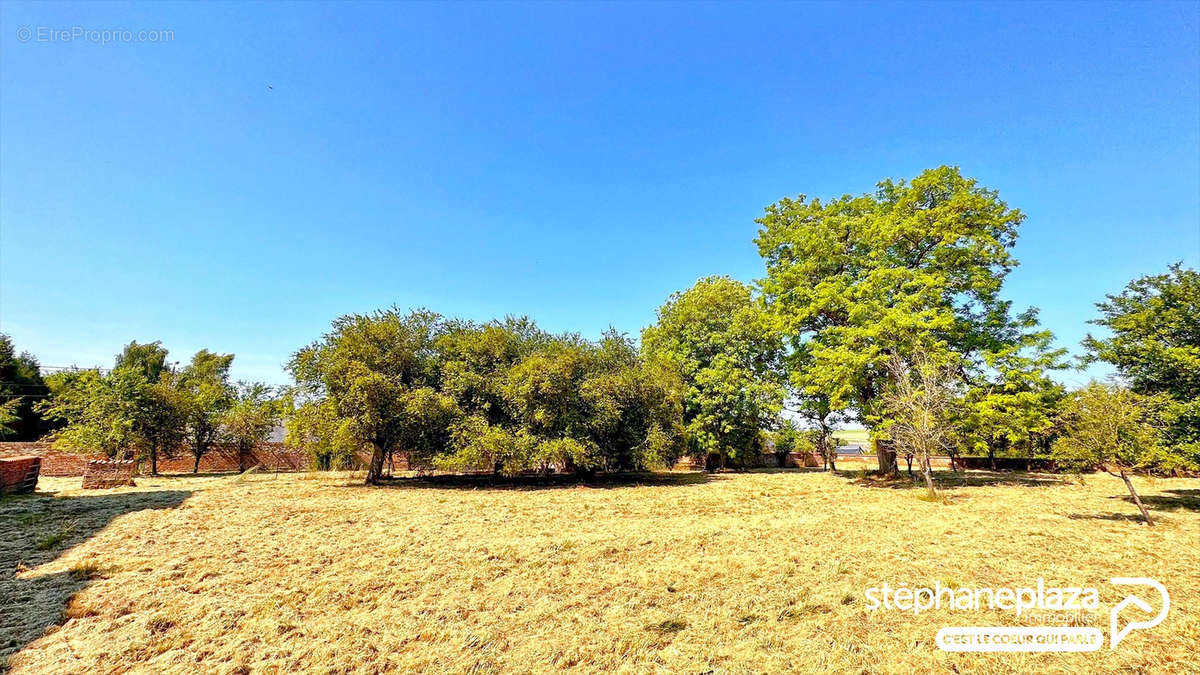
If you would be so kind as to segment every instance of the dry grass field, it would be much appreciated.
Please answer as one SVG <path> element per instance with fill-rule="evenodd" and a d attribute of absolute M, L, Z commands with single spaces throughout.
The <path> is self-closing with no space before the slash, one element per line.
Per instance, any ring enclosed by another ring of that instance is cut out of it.
<path fill-rule="evenodd" d="M 718 475 L 675 474 L 607 484 L 499 488 L 407 482 L 384 488 L 364 488 L 349 474 L 320 474 L 139 478 L 139 488 L 80 491 L 78 479 L 44 479 L 37 494 L 0 499 L 0 656 L 15 673 L 377 671 L 489 672 L 558 670 L 648 672 L 1200 672 L 1200 480 L 1136 481 L 1159 523 L 1154 529 L 1140 525 L 1119 481 L 1103 475 L 1077 478 L 973 472 L 945 491 L 949 503 L 927 502 L 909 485 L 874 485 L 852 474 L 781 471 Z M 1126 594 L 1106 581 L 1124 575 L 1155 577 L 1172 591 L 1172 610 L 1162 626 L 1132 633 L 1116 650 L 1077 654 L 951 654 L 936 649 L 933 636 L 941 626 L 1030 623 L 1004 612 L 868 612 L 863 591 L 882 582 L 966 586 L 1025 586 L 1044 576 L 1047 584 L 1097 586 L 1103 605 L 1096 622 L 1107 634 L 1107 609 Z"/>

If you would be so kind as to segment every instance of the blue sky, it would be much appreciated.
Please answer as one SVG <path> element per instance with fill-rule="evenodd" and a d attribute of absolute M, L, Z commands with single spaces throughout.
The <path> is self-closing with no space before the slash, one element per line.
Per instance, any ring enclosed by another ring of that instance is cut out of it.
<path fill-rule="evenodd" d="M 668 294 L 712 273 L 753 280 L 764 272 L 752 241 L 762 208 L 784 195 L 832 196 L 870 191 L 882 177 L 910 177 L 927 167 L 954 163 L 1027 214 L 1006 294 L 1019 306 L 1036 305 L 1062 345 L 1076 349 L 1097 302 L 1135 276 L 1200 261 L 1200 12 L 1198 3 L 826 4 L 415 4 L 25 4 L 0 4 L 0 328 L 47 365 L 107 364 L 127 341 L 161 339 L 181 361 L 201 346 L 237 354 L 234 376 L 285 383 L 280 365 L 292 351 L 320 335 L 336 315 L 398 304 L 480 319 L 527 313 L 547 328 L 596 335 L 610 324 L 636 336 Z M 173 30 L 166 42 L 43 41 L 46 29 Z"/>

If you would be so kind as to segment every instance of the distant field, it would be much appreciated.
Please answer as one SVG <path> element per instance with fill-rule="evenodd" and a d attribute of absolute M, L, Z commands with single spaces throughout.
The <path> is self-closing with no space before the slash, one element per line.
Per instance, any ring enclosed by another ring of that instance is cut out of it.
<path fill-rule="evenodd" d="M 389 669 L 464 672 L 578 670 L 648 672 L 1194 672 L 1200 638 L 1200 481 L 1134 479 L 1160 526 L 1141 526 L 1120 482 L 1102 474 L 1085 479 L 974 472 L 952 478 L 948 504 L 925 502 L 911 485 L 872 486 L 856 474 L 782 471 L 723 475 L 667 474 L 644 482 L 514 489 L 433 486 L 417 483 L 368 489 L 348 474 L 141 478 L 139 488 L 81 492 L 78 478 L 44 478 L 38 495 L 0 499 L 0 650 L 17 673 L 116 672 L 380 671 Z M 1105 610 L 1088 620 L 1107 631 L 1107 610 L 1126 593 L 1107 583 L 1111 576 L 1148 576 L 1163 581 L 1172 592 L 1172 612 L 1158 628 L 1133 632 L 1118 649 L 1079 654 L 951 654 L 936 649 L 933 636 L 942 626 L 1027 624 L 1034 619 L 994 611 L 909 613 L 866 609 L 863 591 L 882 582 L 966 586 L 1081 585 L 1099 587 Z"/>
<path fill-rule="evenodd" d="M 870 430 L 862 429 L 860 430 L 840 430 L 833 433 L 834 437 L 844 443 L 852 443 L 861 444 L 868 447 L 870 443 Z"/>

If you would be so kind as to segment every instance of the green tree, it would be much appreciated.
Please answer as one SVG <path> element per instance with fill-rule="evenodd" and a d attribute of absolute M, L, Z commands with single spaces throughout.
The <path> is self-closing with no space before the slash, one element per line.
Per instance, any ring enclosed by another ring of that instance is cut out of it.
<path fill-rule="evenodd" d="M 440 426 L 443 422 L 439 410 L 444 402 L 437 393 L 439 362 L 435 348 L 438 337 L 445 332 L 445 323 L 440 315 L 422 309 L 404 314 L 395 307 L 365 315 L 355 314 L 338 318 L 324 338 L 294 353 L 288 367 L 297 385 L 297 392 L 303 403 L 310 403 L 332 415 L 338 438 L 370 447 L 372 452 L 366 479 L 368 485 L 382 480 L 385 462 L 396 452 L 405 450 L 404 443 L 415 438 L 431 438 L 449 431 L 444 428 L 420 428 L 432 420 Z M 415 417 L 410 414 L 414 408 L 427 404 L 435 409 Z"/>
<path fill-rule="evenodd" d="M 1185 468 L 1200 469 L 1200 272 L 1175 264 L 1164 274 L 1144 276 L 1129 283 L 1121 294 L 1107 296 L 1107 301 L 1096 304 L 1102 317 L 1091 322 L 1109 329 L 1112 336 L 1102 339 L 1088 335 L 1084 342 L 1089 361 L 1105 361 L 1113 364 L 1135 393 L 1149 395 L 1161 394 L 1170 397 L 1171 403 L 1162 413 L 1166 434 L 1165 442 Z"/>
<path fill-rule="evenodd" d="M 46 378 L 52 395 L 39 404 L 39 410 L 49 418 L 66 423 L 55 435 L 56 446 L 88 453 L 100 452 L 110 457 L 136 457 L 149 460 L 152 474 L 156 474 L 159 456 L 171 456 L 184 437 L 187 400 L 177 385 L 177 375 L 166 362 L 167 352 L 158 342 L 141 344 L 132 341 L 116 359 L 114 368 L 107 373 L 94 369 L 61 372 Z"/>
<path fill-rule="evenodd" d="M 790 347 L 789 369 L 792 388 L 803 393 L 825 395 L 832 410 L 855 409 L 870 428 L 887 424 L 880 408 L 881 396 L 890 387 L 889 360 L 897 355 L 909 362 L 919 350 L 935 361 L 949 363 L 960 376 L 975 380 L 984 369 L 988 354 L 1000 352 L 1020 343 L 1037 319 L 1034 310 L 1013 316 L 1010 303 L 1000 298 L 1004 278 L 1017 263 L 1010 253 L 1025 215 L 1002 202 L 997 193 L 962 175 L 957 168 L 944 166 L 924 172 L 910 182 L 885 180 L 872 195 L 846 196 L 824 203 L 814 198 L 783 199 L 767 208 L 756 241 L 766 264 L 767 276 L 760 282 L 767 306 L 779 321 Z"/>
<path fill-rule="evenodd" d="M 1026 333 L 1015 338 L 1010 346 L 983 353 L 983 368 L 966 380 L 969 386 L 959 411 L 957 423 L 971 449 L 986 453 L 993 469 L 998 451 L 1016 452 L 1022 450 L 1030 458 L 1050 437 L 1059 405 L 1065 394 L 1064 388 L 1049 377 L 1049 371 L 1065 369 L 1065 350 L 1051 348 L 1052 335 L 1047 331 Z"/>
<path fill-rule="evenodd" d="M 290 393 L 284 401 L 287 408 L 285 424 L 285 444 L 289 447 L 309 452 L 315 468 L 323 470 L 353 466 L 356 462 L 359 451 L 370 452 L 370 448 L 353 435 L 350 422 L 339 417 L 332 401 L 328 399 L 307 400 L 297 405 L 294 393 Z"/>
<path fill-rule="evenodd" d="M 55 433 L 54 442 L 56 447 L 87 453 L 101 453 L 109 457 L 115 457 L 133 447 L 137 406 L 136 402 L 141 396 L 145 382 L 140 376 L 127 370 L 106 375 L 97 369 L 57 372 L 46 379 L 52 395 L 38 405 L 39 411 L 49 419 L 61 422 L 64 426 Z"/>
<path fill-rule="evenodd" d="M 1053 455 L 1065 464 L 1087 469 L 1098 467 L 1113 476 L 1121 478 L 1148 525 L 1154 524 L 1127 474 L 1131 470 L 1154 466 L 1161 450 L 1161 440 L 1156 413 L 1162 400 L 1140 395 L 1124 387 L 1093 382 L 1066 398 L 1063 410 L 1063 421 L 1067 432 L 1053 444 Z"/>
<path fill-rule="evenodd" d="M 157 381 L 148 383 L 139 389 L 137 414 L 134 424 L 138 446 L 143 450 L 142 455 L 150 461 L 152 475 L 158 475 L 157 463 L 160 457 L 171 458 L 186 439 L 188 403 L 187 397 L 176 384 L 177 376 L 170 372 L 162 372 Z M 120 369 L 114 373 L 126 372 Z"/>
<path fill-rule="evenodd" d="M 683 422 L 689 449 L 697 454 L 716 457 L 723 466 L 728 458 L 743 460 L 760 451 L 762 432 L 771 428 L 782 406 L 784 385 L 781 363 L 783 344 L 772 320 L 764 311 L 750 286 L 727 277 L 709 277 L 699 280 L 691 289 L 673 294 L 659 310 L 657 323 L 645 329 L 642 336 L 642 346 L 647 358 L 668 364 L 676 370 L 684 383 L 683 404 Z"/>
<path fill-rule="evenodd" d="M 8 435 L 14 436 L 16 440 L 31 440 L 37 438 L 50 429 L 36 410 L 37 404 L 45 398 L 49 390 L 41 374 L 40 366 L 36 358 L 28 352 L 17 353 L 10 337 L 0 332 L 0 405 L 12 415 L 6 425 Z"/>
<path fill-rule="evenodd" d="M 491 415 L 471 414 L 454 429 L 453 452 L 440 460 L 441 469 L 485 469 L 510 476 L 526 471 L 560 470 L 588 474 L 597 470 L 614 471 L 636 470 L 674 462 L 680 454 L 681 438 L 679 384 L 669 371 L 642 361 L 631 341 L 611 330 L 596 344 L 573 335 L 555 337 L 541 336 L 531 352 L 498 373 L 501 412 L 490 406 Z"/>
<path fill-rule="evenodd" d="M 178 374 L 178 386 L 183 393 L 186 407 L 187 434 L 189 447 L 194 459 L 193 472 L 198 473 L 200 460 L 223 436 L 222 420 L 234 401 L 234 390 L 229 379 L 229 371 L 234 358 L 233 354 L 217 354 L 204 349 L 195 354 L 190 363 Z"/>
<path fill-rule="evenodd" d="M 232 404 L 221 419 L 221 424 L 226 434 L 237 449 L 239 471 L 246 471 L 245 459 L 258 443 L 265 441 L 278 424 L 283 414 L 283 404 L 271 387 L 261 382 L 239 382 L 236 386 Z"/>
<path fill-rule="evenodd" d="M 21 398 L 14 398 L 0 402 L 0 438 L 11 435 L 15 432 L 14 423 L 19 421 L 22 418 L 18 412 L 18 408 L 21 403 Z"/>
<path fill-rule="evenodd" d="M 833 436 L 834 431 L 847 420 L 847 416 L 843 411 L 835 410 L 832 406 L 828 396 L 811 389 L 807 392 L 793 396 L 792 404 L 796 407 L 793 412 L 799 415 L 809 428 L 809 434 L 814 450 L 821 456 L 826 470 L 836 472 L 836 443 Z"/>

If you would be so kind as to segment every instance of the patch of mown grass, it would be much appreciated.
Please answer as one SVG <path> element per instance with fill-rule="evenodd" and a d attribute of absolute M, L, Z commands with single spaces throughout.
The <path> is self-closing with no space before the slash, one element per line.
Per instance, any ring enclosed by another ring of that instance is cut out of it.
<path fill-rule="evenodd" d="M 46 607 L 49 622 L 64 608 L 74 618 L 41 639 L 29 638 L 12 660 L 16 673 L 180 670 L 200 662 L 220 670 L 354 672 L 578 669 L 582 671 L 683 672 L 1187 672 L 1200 643 L 1187 607 L 1200 606 L 1200 590 L 1191 581 L 1200 565 L 1200 510 L 1175 506 L 1196 496 L 1197 480 L 1171 479 L 1137 487 L 1162 527 L 1146 528 L 1113 515 L 1137 516 L 1119 481 L 1091 480 L 1085 485 L 971 472 L 966 478 L 937 477 L 954 508 L 935 508 L 916 501 L 921 484 L 865 485 L 822 472 L 725 473 L 705 480 L 627 482 L 611 489 L 553 484 L 512 489 L 465 482 L 461 485 L 410 482 L 381 488 L 342 488 L 350 474 L 281 474 L 277 479 L 159 478 L 131 490 L 125 499 L 141 500 L 182 480 L 197 488 L 183 509 L 138 510 L 95 525 L 83 502 L 72 504 L 78 542 L 69 557 L 34 553 L 36 536 L 56 531 L 63 515 L 40 521 L 37 530 L 20 529 L 18 508 L 0 515 L 0 541 L 25 542 L 0 550 L 8 569 L 22 569 L 0 593 L 0 616 L 14 609 L 3 600 L 47 580 L 72 588 L 98 576 L 108 578 Z M 977 626 L 1020 621 L 984 611 L 928 612 L 868 611 L 863 592 L 882 583 L 1000 588 L 1046 580 L 1047 586 L 1097 585 L 1105 612 L 1124 596 L 1101 581 L 1135 570 L 1164 582 L 1172 594 L 1172 612 L 1160 627 L 1131 635 L 1138 648 L 1071 654 L 948 654 L 935 648 L 934 635 L 949 622 Z M 0 652 L 10 638 L 0 627 Z"/>

